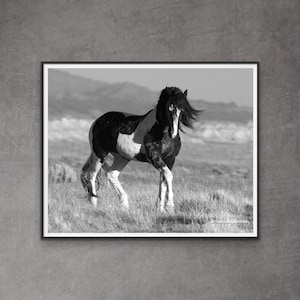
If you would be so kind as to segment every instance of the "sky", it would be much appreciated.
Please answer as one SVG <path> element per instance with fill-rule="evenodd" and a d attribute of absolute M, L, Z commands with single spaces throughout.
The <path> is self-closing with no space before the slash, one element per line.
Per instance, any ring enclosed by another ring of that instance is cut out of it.
<path fill-rule="evenodd" d="M 165 68 L 141 68 L 137 69 L 131 68 L 122 69 L 102 68 L 71 68 L 73 69 L 63 68 L 67 72 L 93 79 L 110 83 L 125 82 L 131 82 L 146 87 L 151 90 L 159 92 L 167 86 L 174 86 L 178 87 L 183 91 L 188 88 L 188 99 L 198 100 L 200 99 L 211 102 L 234 102 L 238 105 L 252 107 L 253 105 L 253 70 L 248 68 L 227 68 L 202 69 L 200 68 L 193 69 L 185 68 L 177 68 L 173 69 Z"/>

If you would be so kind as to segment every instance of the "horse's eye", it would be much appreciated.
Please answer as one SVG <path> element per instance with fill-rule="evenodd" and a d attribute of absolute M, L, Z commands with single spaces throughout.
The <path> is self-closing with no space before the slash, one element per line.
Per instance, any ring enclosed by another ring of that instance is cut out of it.
<path fill-rule="evenodd" d="M 174 105 L 172 103 L 169 107 L 169 111 L 173 111 L 174 109 Z"/>

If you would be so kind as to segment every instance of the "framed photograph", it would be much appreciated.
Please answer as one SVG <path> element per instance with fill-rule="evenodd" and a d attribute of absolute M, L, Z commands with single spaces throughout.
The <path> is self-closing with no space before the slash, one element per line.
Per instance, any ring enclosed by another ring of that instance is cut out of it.
<path fill-rule="evenodd" d="M 258 237 L 258 62 L 214 63 L 65 63 L 43 62 L 42 66 L 43 112 L 43 237 Z"/>

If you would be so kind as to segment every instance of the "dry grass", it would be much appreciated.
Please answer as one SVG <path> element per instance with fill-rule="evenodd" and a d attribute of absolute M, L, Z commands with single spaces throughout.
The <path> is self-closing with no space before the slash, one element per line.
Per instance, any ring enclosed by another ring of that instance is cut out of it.
<path fill-rule="evenodd" d="M 189 144 L 183 148 L 174 168 L 174 190 L 175 212 L 174 216 L 166 215 L 157 215 L 155 205 L 158 192 L 158 186 L 159 174 L 154 168 L 147 164 L 131 162 L 120 175 L 120 179 L 129 196 L 130 208 L 128 212 L 121 211 L 117 196 L 107 184 L 105 176 L 101 175 L 101 186 L 99 192 L 98 206 L 95 208 L 88 202 L 79 180 L 71 183 L 54 183 L 49 180 L 49 232 L 168 232 L 252 232 L 253 211 L 252 188 L 252 159 L 251 145 L 236 145 L 220 144 L 200 145 L 196 152 L 195 145 Z M 66 161 L 78 174 L 81 164 L 74 160 Z M 84 162 L 85 157 L 81 157 Z"/>

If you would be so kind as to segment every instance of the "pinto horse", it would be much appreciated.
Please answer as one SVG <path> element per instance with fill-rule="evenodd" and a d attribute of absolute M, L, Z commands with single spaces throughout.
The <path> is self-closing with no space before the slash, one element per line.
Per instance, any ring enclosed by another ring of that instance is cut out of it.
<path fill-rule="evenodd" d="M 174 212 L 174 207 L 172 185 L 173 176 L 171 171 L 181 147 L 181 143 L 179 134 L 179 130 L 183 131 L 181 125 L 192 128 L 192 123 L 202 111 L 193 108 L 189 103 L 187 99 L 187 89 L 184 93 L 178 87 L 166 87 L 161 93 L 156 107 L 152 109 L 144 115 L 134 115 L 121 112 L 109 112 L 98 118 L 92 125 L 89 132 L 89 139 L 91 150 L 91 154 L 82 169 L 81 180 L 83 187 L 87 190 L 89 199 L 95 207 L 97 204 L 96 185 L 97 174 L 102 166 L 106 173 L 109 181 L 118 194 L 122 207 L 126 209 L 129 208 L 128 197 L 118 179 L 118 177 L 123 168 L 132 160 L 149 163 L 157 169 L 160 173 L 160 178 L 159 193 L 157 203 L 157 210 L 160 212 Z M 105 161 L 109 154 L 113 157 L 113 163 L 107 168 Z"/>

